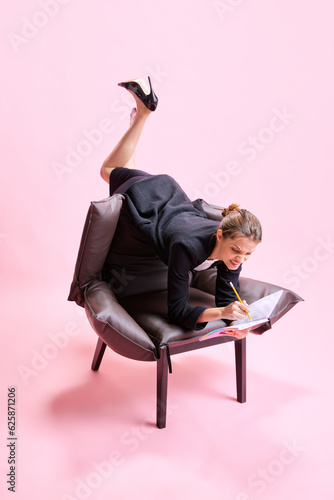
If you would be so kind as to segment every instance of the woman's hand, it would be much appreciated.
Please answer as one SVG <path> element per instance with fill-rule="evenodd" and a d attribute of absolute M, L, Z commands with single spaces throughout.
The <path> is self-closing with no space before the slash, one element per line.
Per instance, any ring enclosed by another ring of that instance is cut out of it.
<path fill-rule="evenodd" d="M 210 321 L 220 319 L 238 320 L 244 318 L 247 313 L 251 310 L 245 300 L 241 303 L 242 302 L 236 301 L 224 307 L 217 307 L 205 309 L 199 317 L 197 321 L 198 323 Z"/>
<path fill-rule="evenodd" d="M 221 310 L 221 318 L 223 319 L 236 320 L 243 319 L 250 310 L 249 306 L 247 305 L 246 301 L 241 302 L 237 301 L 235 301 L 227 306 L 218 308 Z"/>
<path fill-rule="evenodd" d="M 241 330 L 233 329 L 233 327 L 230 327 L 223 333 L 220 334 L 226 336 L 231 336 L 237 339 L 241 339 L 246 337 L 251 329 L 252 328 L 249 328 Z"/>

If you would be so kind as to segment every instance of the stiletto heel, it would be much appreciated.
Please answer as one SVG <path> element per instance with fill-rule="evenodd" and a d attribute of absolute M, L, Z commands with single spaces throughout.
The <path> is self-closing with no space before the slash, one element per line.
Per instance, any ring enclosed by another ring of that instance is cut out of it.
<path fill-rule="evenodd" d="M 124 82 L 118 83 L 118 85 L 123 87 L 133 92 L 143 103 L 150 111 L 155 111 L 158 103 L 158 98 L 155 94 L 153 90 L 150 77 L 148 75 L 149 86 L 150 84 L 150 89 L 148 89 L 143 79 L 141 78 Z"/>

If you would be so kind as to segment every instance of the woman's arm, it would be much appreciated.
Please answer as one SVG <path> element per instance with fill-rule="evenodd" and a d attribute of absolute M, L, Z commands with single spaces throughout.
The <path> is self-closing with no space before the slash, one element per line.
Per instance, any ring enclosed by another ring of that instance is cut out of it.
<path fill-rule="evenodd" d="M 249 312 L 249 308 L 246 302 L 243 304 L 236 300 L 236 295 L 230 284 L 232 282 L 238 293 L 240 292 L 239 276 L 243 266 L 241 264 L 237 270 L 230 270 L 222 260 L 217 266 L 217 274 L 215 292 L 215 305 L 222 310 L 222 318 L 229 326 L 233 320 L 241 319 Z"/>
<path fill-rule="evenodd" d="M 190 250 L 182 244 L 175 243 L 170 246 L 168 268 L 168 316 L 170 321 L 190 329 L 199 330 L 204 328 L 205 324 L 198 325 L 198 317 L 207 309 L 203 306 L 192 307 L 188 305 L 189 293 L 189 272 L 192 267 L 193 257 Z"/>
<path fill-rule="evenodd" d="M 225 319 L 234 321 L 245 317 L 247 313 L 250 309 L 246 302 L 241 303 L 238 301 L 236 301 L 224 307 L 209 308 L 204 310 L 202 314 L 198 317 L 198 322 L 206 322 L 219 319 Z"/>
<path fill-rule="evenodd" d="M 222 260 L 217 266 L 217 272 L 215 298 L 216 308 L 206 309 L 197 320 L 200 322 L 205 322 L 213 320 L 222 319 L 229 325 L 232 322 L 244 318 L 246 314 L 250 311 L 249 307 L 245 301 L 241 302 L 235 300 L 235 294 L 230 284 L 231 281 L 239 293 L 240 290 L 239 277 L 242 267 L 241 265 L 237 270 L 229 270 Z"/>
<path fill-rule="evenodd" d="M 203 329 L 208 321 L 220 319 L 227 320 L 225 323 L 243 318 L 249 310 L 248 305 L 235 300 L 235 295 L 229 284 L 232 295 L 224 297 L 226 301 L 222 307 L 219 303 L 223 296 L 218 294 L 218 304 L 216 295 L 216 305 L 219 307 L 211 308 L 206 308 L 203 306 L 192 307 L 188 305 L 189 293 L 189 272 L 192 268 L 192 264 L 194 260 L 191 249 L 182 244 L 176 243 L 171 245 L 169 254 L 168 275 L 168 315 L 171 322 L 178 324 L 190 329 L 198 330 Z"/>

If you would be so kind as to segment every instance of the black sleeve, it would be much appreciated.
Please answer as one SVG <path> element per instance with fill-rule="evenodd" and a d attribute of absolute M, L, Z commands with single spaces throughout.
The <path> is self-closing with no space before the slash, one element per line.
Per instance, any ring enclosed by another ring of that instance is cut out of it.
<path fill-rule="evenodd" d="M 175 244 L 171 246 L 169 254 L 168 275 L 168 315 L 171 322 L 193 330 L 201 330 L 206 326 L 207 322 L 197 323 L 198 318 L 207 307 L 201 306 L 192 307 L 188 305 L 189 291 L 189 273 L 193 268 L 194 257 L 190 248 L 188 248 L 181 244 Z"/>
<path fill-rule="evenodd" d="M 231 281 L 239 294 L 240 289 L 239 276 L 242 268 L 241 264 L 237 270 L 229 270 L 224 262 L 220 262 L 217 266 L 216 292 L 215 297 L 215 302 L 217 307 L 222 307 L 226 306 L 235 301 L 238 300 L 230 284 Z M 224 322 L 229 325 L 232 321 L 231 320 L 223 319 Z"/>

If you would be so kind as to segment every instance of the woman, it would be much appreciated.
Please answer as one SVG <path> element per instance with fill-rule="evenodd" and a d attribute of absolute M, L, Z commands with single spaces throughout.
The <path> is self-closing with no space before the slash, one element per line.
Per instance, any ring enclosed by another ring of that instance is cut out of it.
<path fill-rule="evenodd" d="M 228 323 L 243 318 L 249 311 L 248 304 L 237 301 L 230 282 L 239 290 L 239 275 L 243 264 L 255 250 L 262 237 L 261 225 L 257 218 L 248 211 L 240 209 L 238 205 L 232 205 L 222 211 L 222 220 L 220 224 L 207 218 L 199 199 L 192 202 L 173 178 L 167 175 L 154 175 L 135 169 L 134 157 L 137 144 L 148 116 L 156 109 L 158 101 L 148 76 L 150 89 L 148 89 L 143 78 L 118 84 L 128 90 L 135 99 L 137 107 L 131 111 L 130 126 L 101 167 L 101 176 L 110 186 L 110 194 L 122 193 L 125 197 L 116 232 L 104 271 L 104 278 L 108 280 L 108 265 L 112 266 L 112 256 L 113 244 L 122 250 L 123 255 L 138 253 L 145 255 L 158 255 L 168 267 L 168 315 L 170 321 L 190 329 L 199 330 L 205 327 L 208 321 L 221 319 Z M 216 294 L 216 308 L 207 308 L 200 306 L 192 307 L 188 305 L 189 273 L 213 266 L 217 267 Z M 132 240 L 133 230 L 139 234 L 138 240 Z M 141 244 L 133 243 L 141 240 Z"/>

